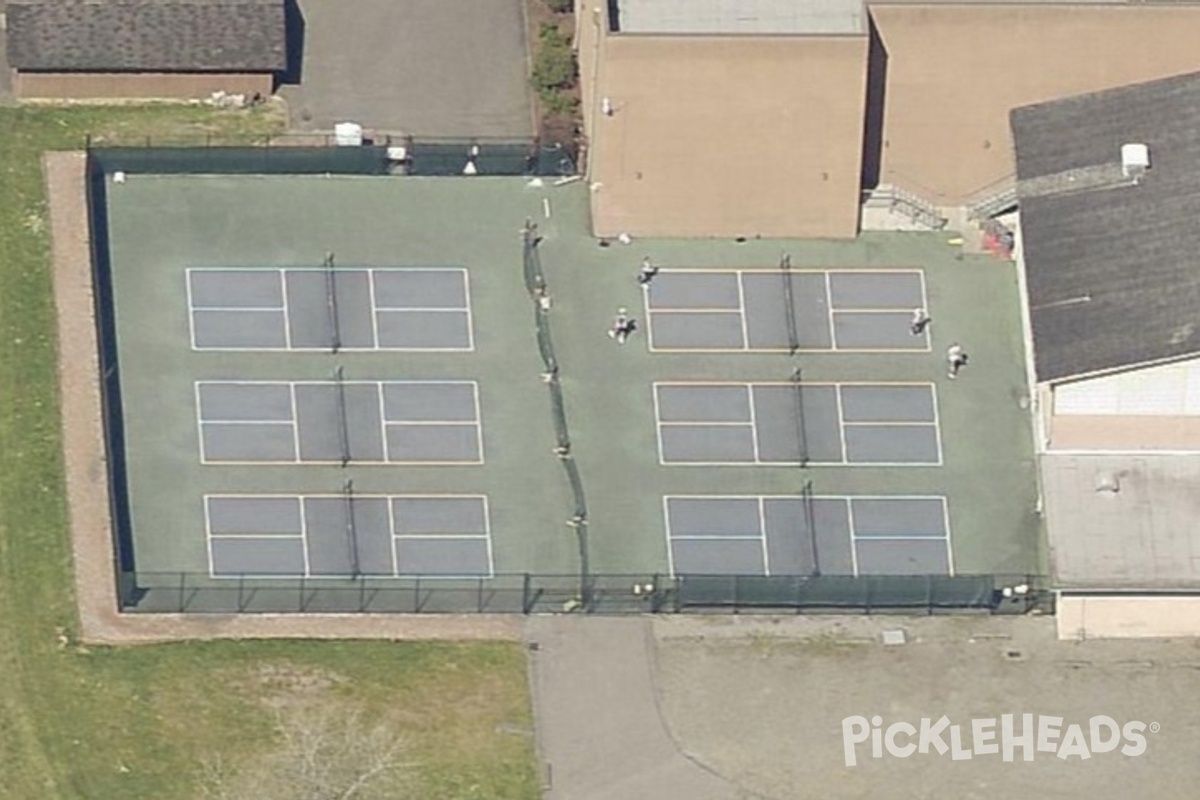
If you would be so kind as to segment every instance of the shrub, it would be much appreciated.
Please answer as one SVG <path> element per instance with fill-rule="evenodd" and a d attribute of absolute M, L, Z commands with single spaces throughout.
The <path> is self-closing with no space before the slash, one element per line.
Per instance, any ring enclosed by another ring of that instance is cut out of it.
<path fill-rule="evenodd" d="M 545 0 L 547 6 L 556 13 L 567 13 L 573 11 L 574 0 Z"/>
<path fill-rule="evenodd" d="M 559 89 L 569 88 L 574 82 L 576 71 L 574 56 L 570 47 L 570 38 L 551 25 L 543 25 L 539 34 L 539 46 L 534 61 L 532 76 L 533 84 L 540 94 Z"/>

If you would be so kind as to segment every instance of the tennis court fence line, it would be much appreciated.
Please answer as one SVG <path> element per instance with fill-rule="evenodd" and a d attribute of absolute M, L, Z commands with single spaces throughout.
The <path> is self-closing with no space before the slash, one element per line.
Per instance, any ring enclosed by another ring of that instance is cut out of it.
<path fill-rule="evenodd" d="M 196 573 L 123 572 L 120 577 L 121 611 L 132 613 L 487 613 L 510 614 L 558 613 L 629 614 L 657 613 L 886 614 L 927 615 L 954 614 L 1022 614 L 1034 611 L 1052 612 L 1052 595 L 1038 578 L 1028 575 L 927 576 L 789 576 L 614 574 L 588 575 L 582 586 L 579 573 L 558 575 L 519 573 L 473 578 L 397 578 L 364 576 L 316 578 L 213 577 Z"/>
<path fill-rule="evenodd" d="M 577 173 L 575 153 L 560 144 L 544 144 L 535 138 L 511 139 L 466 138 L 452 139 L 385 135 L 355 146 L 338 146 L 331 136 L 300 134 L 280 135 L 240 139 L 216 139 L 209 137 L 147 138 L 121 144 L 88 138 L 85 143 L 91 169 L 111 174 L 118 171 L 133 174 L 286 174 L 457 176 L 467 175 L 561 177 Z"/>

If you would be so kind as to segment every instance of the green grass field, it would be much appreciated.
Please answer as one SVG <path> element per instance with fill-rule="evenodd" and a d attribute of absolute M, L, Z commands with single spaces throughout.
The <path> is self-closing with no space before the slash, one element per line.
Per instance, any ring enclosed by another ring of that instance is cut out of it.
<path fill-rule="evenodd" d="M 303 705 L 335 714 L 359 711 L 370 724 L 384 723 L 407 744 L 402 760 L 413 765 L 402 778 L 419 798 L 532 798 L 537 794 L 524 655 L 516 644 L 432 644 L 269 642 L 198 643 L 119 649 L 87 648 L 74 643 L 75 620 L 59 423 L 47 216 L 38 157 L 44 150 L 80 148 L 87 133 L 107 144 L 211 136 L 214 141 L 243 141 L 278 129 L 278 117 L 266 112 L 215 112 L 198 108 L 152 107 L 135 109 L 0 109 L 0 408 L 0 722 L 0 796 L 16 798 L 185 798 L 197 796 L 202 763 L 217 759 L 237 767 L 275 749 L 274 709 Z"/>

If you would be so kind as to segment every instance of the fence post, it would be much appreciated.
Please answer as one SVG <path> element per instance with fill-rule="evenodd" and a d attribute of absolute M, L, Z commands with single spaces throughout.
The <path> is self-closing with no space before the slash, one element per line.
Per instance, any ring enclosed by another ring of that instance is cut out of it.
<path fill-rule="evenodd" d="M 523 613 L 527 615 L 531 612 L 531 580 L 530 573 L 526 572 L 523 576 L 522 601 L 522 605 Z"/>
<path fill-rule="evenodd" d="M 245 609 L 244 602 L 244 574 L 239 573 L 238 582 L 238 592 L 237 607 L 238 613 L 243 613 Z"/>
<path fill-rule="evenodd" d="M 306 577 L 301 576 L 298 583 L 299 593 L 298 610 L 302 613 L 307 611 L 307 603 L 305 597 L 305 585 Z"/>
<path fill-rule="evenodd" d="M 359 613 L 365 613 L 366 609 L 366 586 L 365 581 L 359 581 L 358 584 L 359 592 L 360 596 L 358 609 Z"/>
<path fill-rule="evenodd" d="M 180 571 L 179 576 L 179 594 L 178 613 L 184 613 L 186 609 L 186 573 Z"/>
<path fill-rule="evenodd" d="M 483 613 L 484 603 L 484 579 L 481 577 L 477 579 L 477 613 Z"/>

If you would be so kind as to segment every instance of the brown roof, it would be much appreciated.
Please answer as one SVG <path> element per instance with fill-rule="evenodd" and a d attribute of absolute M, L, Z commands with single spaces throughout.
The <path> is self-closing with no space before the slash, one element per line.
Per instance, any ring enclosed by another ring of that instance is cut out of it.
<path fill-rule="evenodd" d="M 9 0 L 7 7 L 7 49 L 9 64 L 16 69 L 32 71 L 277 71 L 286 68 L 286 20 L 283 0 Z"/>

